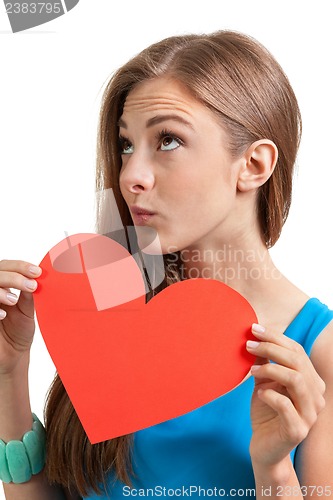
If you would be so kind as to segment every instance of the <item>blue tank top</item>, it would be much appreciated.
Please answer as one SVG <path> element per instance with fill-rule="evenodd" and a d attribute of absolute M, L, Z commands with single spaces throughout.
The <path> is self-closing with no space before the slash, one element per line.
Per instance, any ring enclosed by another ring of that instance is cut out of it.
<path fill-rule="evenodd" d="M 238 498 L 255 495 L 255 485 L 249 452 L 251 435 L 250 404 L 255 381 L 251 376 L 230 392 L 195 410 L 182 416 L 137 432 L 134 436 L 133 455 L 133 467 L 135 476 L 132 480 L 132 490 L 119 481 L 108 478 L 108 490 L 102 495 L 91 494 L 86 500 L 107 499 L 122 499 L 128 497 L 156 497 L 185 496 L 196 497 L 210 496 L 214 497 L 231 496 Z M 314 342 L 321 332 L 333 318 L 333 311 L 315 298 L 310 298 L 286 330 L 285 335 L 301 344 L 309 356 Z M 294 459 L 295 449 L 290 455 Z"/>

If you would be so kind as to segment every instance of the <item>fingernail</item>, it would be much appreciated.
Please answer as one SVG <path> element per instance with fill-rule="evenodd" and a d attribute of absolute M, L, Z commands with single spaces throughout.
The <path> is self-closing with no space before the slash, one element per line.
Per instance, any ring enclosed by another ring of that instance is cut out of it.
<path fill-rule="evenodd" d="M 6 316 L 6 312 L 4 310 L 0 310 L 0 319 L 4 319 Z"/>
<path fill-rule="evenodd" d="M 261 325 L 254 323 L 252 325 L 252 331 L 256 333 L 264 333 L 265 331 L 265 327 Z"/>
<path fill-rule="evenodd" d="M 27 288 L 31 290 L 35 290 L 37 288 L 37 284 L 36 281 L 32 280 L 25 280 L 25 283 L 24 283 L 26 287 Z"/>
<path fill-rule="evenodd" d="M 42 271 L 40 267 L 36 266 L 31 266 L 29 267 L 29 271 L 31 274 L 38 275 L 42 272 L 40 271 Z"/>
<path fill-rule="evenodd" d="M 262 366 L 260 365 L 253 365 L 251 368 L 251 372 L 255 372 Z"/>
<path fill-rule="evenodd" d="M 260 342 L 249 340 L 246 343 L 247 347 L 249 348 L 253 348 L 253 349 L 258 347 L 260 344 Z"/>
<path fill-rule="evenodd" d="M 18 298 L 15 294 L 8 293 L 6 296 L 8 301 L 14 304 L 17 302 Z"/>

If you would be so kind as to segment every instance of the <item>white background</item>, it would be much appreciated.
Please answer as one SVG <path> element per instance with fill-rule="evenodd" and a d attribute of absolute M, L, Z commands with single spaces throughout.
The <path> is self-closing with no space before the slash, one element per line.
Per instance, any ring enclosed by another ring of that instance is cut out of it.
<path fill-rule="evenodd" d="M 81 0 L 77 6 L 67 14 L 47 24 L 22 33 L 12 34 L 2 1 L 0 7 L 0 52 L 1 56 L 0 109 L 0 258 L 19 259 L 39 263 L 46 252 L 63 237 L 65 233 L 89 232 L 94 230 L 94 169 L 97 117 L 102 88 L 111 73 L 129 58 L 149 44 L 169 35 L 192 32 L 207 32 L 227 28 L 249 33 L 263 43 L 276 57 L 288 75 L 298 98 L 304 122 L 304 135 L 298 161 L 298 173 L 295 179 L 294 201 L 283 235 L 271 252 L 276 263 L 291 280 L 311 296 L 316 296 L 333 308 L 332 224 L 333 166 L 332 144 L 333 86 L 332 53 L 333 41 L 331 0 L 311 2 L 298 0 L 273 2 L 266 0 L 206 0 L 202 3 L 185 0 L 161 2 L 154 0 L 128 0 L 124 2 L 111 0 Z M 30 373 L 32 408 L 41 417 L 45 394 L 54 374 L 54 368 L 38 331 L 33 348 Z"/>

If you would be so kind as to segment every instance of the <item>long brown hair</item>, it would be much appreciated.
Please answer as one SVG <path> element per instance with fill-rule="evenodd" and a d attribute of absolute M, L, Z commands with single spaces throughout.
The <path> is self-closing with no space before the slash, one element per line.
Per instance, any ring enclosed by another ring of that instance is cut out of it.
<path fill-rule="evenodd" d="M 262 236 L 268 248 L 274 245 L 279 237 L 283 225 L 288 215 L 291 199 L 293 170 L 301 134 L 301 118 L 296 98 L 288 80 L 280 66 L 269 52 L 255 40 L 245 35 L 230 31 L 219 31 L 208 35 L 189 35 L 169 37 L 145 49 L 117 71 L 110 80 L 104 91 L 100 115 L 97 152 L 97 167 L 96 186 L 97 190 L 113 189 L 124 226 L 132 225 L 130 214 L 120 192 L 118 180 L 121 163 L 118 141 L 118 123 L 127 94 L 138 84 L 147 80 L 167 75 L 184 84 L 195 98 L 216 114 L 229 139 L 228 149 L 234 158 L 240 155 L 255 141 L 264 138 L 272 140 L 277 146 L 279 153 L 277 165 L 268 181 L 258 189 L 257 210 Z M 91 489 L 97 492 L 106 475 L 112 470 L 117 478 L 129 484 L 131 469 L 130 462 L 131 436 L 125 436 L 95 445 L 90 444 L 58 375 L 49 392 L 45 414 L 48 442 L 46 470 L 50 481 L 58 483 L 78 491 L 83 497 Z M 98 231 L 104 233 L 105 208 L 101 202 L 98 207 Z M 168 271 L 166 285 L 178 279 Z"/>

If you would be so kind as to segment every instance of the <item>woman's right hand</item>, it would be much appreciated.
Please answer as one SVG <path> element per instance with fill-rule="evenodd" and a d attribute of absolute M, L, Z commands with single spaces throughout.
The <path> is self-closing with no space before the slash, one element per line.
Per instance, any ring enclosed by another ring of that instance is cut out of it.
<path fill-rule="evenodd" d="M 36 280 L 41 274 L 41 269 L 27 262 L 15 260 L 2 260 L 0 263 L 0 376 L 4 374 L 10 374 L 16 367 L 23 354 L 30 350 L 35 329 L 34 314 L 34 306 L 32 293 L 36 290 L 37 286 Z M 20 291 L 19 296 L 10 291 L 11 287 Z"/>

